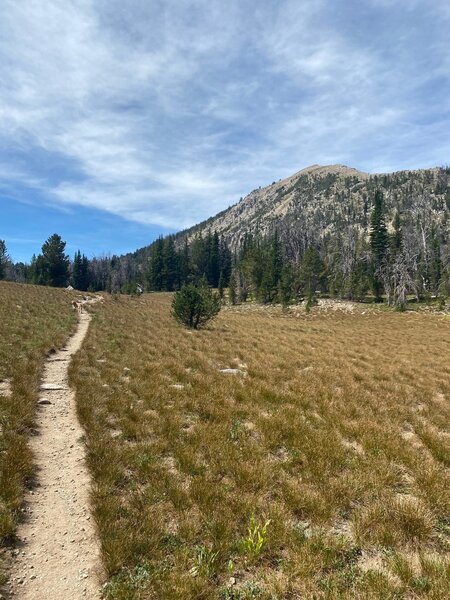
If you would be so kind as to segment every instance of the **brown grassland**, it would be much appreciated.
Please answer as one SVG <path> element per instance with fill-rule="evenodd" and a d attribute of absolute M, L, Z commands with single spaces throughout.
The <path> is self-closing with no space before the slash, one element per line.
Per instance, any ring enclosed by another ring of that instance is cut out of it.
<path fill-rule="evenodd" d="M 428 598 L 438 600 L 449 596 L 450 482 L 449 475 L 450 317 L 413 312 L 396 313 L 378 308 L 356 307 L 353 313 L 313 309 L 311 313 L 247 307 L 225 309 L 207 329 L 193 332 L 180 327 L 170 316 L 170 294 L 150 294 L 139 298 L 119 297 L 94 308 L 94 317 L 82 352 L 77 354 L 71 368 L 71 383 L 76 387 L 79 414 L 86 431 L 88 461 L 93 477 L 92 503 L 101 541 L 104 564 L 109 577 L 103 592 L 108 599 L 221 599 L 226 600 L 315 598 Z"/>
<path fill-rule="evenodd" d="M 34 420 L 38 396 L 39 382 L 46 354 L 52 350 L 61 346 L 75 328 L 76 318 L 70 305 L 72 298 L 69 293 L 63 290 L 28 285 L 0 282 L 0 546 L 13 536 L 20 512 L 24 487 L 33 477 L 33 460 L 27 445 L 28 436 L 33 433 Z"/>

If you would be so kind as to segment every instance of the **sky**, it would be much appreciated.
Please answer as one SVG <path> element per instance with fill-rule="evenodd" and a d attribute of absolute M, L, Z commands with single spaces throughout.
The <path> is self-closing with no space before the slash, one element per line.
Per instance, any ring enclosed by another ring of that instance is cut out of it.
<path fill-rule="evenodd" d="M 439 0 L 135 0 L 0 0 L 0 239 L 5 239 L 13 260 L 28 261 L 50 235 L 58 232 L 66 242 L 69 255 L 79 249 L 87 255 L 120 254 L 146 245 L 158 236 L 185 228 L 219 212 L 254 189 L 290 175 L 311 164 L 344 164 L 369 172 L 386 172 L 443 165 L 450 163 L 450 2 Z"/>

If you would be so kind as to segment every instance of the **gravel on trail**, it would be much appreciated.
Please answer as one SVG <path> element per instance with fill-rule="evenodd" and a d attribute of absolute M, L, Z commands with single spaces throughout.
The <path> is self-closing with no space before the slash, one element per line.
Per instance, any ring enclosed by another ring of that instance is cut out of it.
<path fill-rule="evenodd" d="M 74 391 L 69 388 L 68 372 L 71 356 L 79 350 L 88 330 L 91 317 L 86 311 L 80 315 L 77 331 L 70 339 L 65 348 L 50 356 L 46 362 L 41 385 L 41 396 L 38 402 L 37 434 L 30 439 L 30 446 L 34 455 L 36 468 L 36 485 L 26 493 L 24 505 L 24 519 L 17 532 L 18 543 L 13 551 L 13 563 L 8 593 L 19 600 L 76 600 L 81 599 L 96 600 L 100 598 L 101 567 L 99 546 L 94 523 L 91 517 L 89 496 L 90 478 L 85 462 L 85 451 L 83 443 L 83 431 L 77 417 Z"/>

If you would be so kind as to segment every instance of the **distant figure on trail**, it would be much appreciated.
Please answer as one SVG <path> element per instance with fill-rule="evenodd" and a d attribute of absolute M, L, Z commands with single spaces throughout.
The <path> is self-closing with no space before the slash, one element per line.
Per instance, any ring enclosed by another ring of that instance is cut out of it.
<path fill-rule="evenodd" d="M 82 314 L 82 303 L 79 301 L 73 300 L 72 302 L 72 306 L 75 311 L 80 315 Z"/>

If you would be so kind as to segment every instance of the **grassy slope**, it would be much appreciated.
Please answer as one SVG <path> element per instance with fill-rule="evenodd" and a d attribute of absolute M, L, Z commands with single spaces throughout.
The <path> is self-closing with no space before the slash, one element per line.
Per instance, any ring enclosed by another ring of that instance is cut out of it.
<path fill-rule="evenodd" d="M 0 544 L 14 533 L 17 519 L 22 500 L 25 481 L 33 475 L 33 461 L 27 446 L 27 438 L 33 426 L 38 390 L 38 385 L 45 354 L 53 348 L 61 346 L 74 328 L 76 320 L 70 305 L 71 295 L 63 290 L 0 282 L 0 380 L 5 388 L 11 386 L 11 396 L 0 395 Z"/>
<path fill-rule="evenodd" d="M 70 375 L 78 390 L 79 413 L 87 431 L 88 460 L 95 480 L 93 495 L 95 517 L 100 531 L 104 561 L 111 578 L 105 593 L 111 599 L 261 598 L 444 598 L 450 581 L 448 562 L 450 498 L 449 464 L 450 328 L 449 318 L 413 313 L 400 314 L 362 308 L 354 314 L 318 313 L 283 316 L 280 312 L 227 310 L 205 331 L 191 332 L 177 326 L 170 316 L 170 295 L 157 294 L 106 302 L 94 318 L 83 353 L 76 356 Z M 224 367 L 239 367 L 247 376 L 220 373 Z M 253 535 L 247 531 L 253 518 Z"/>

